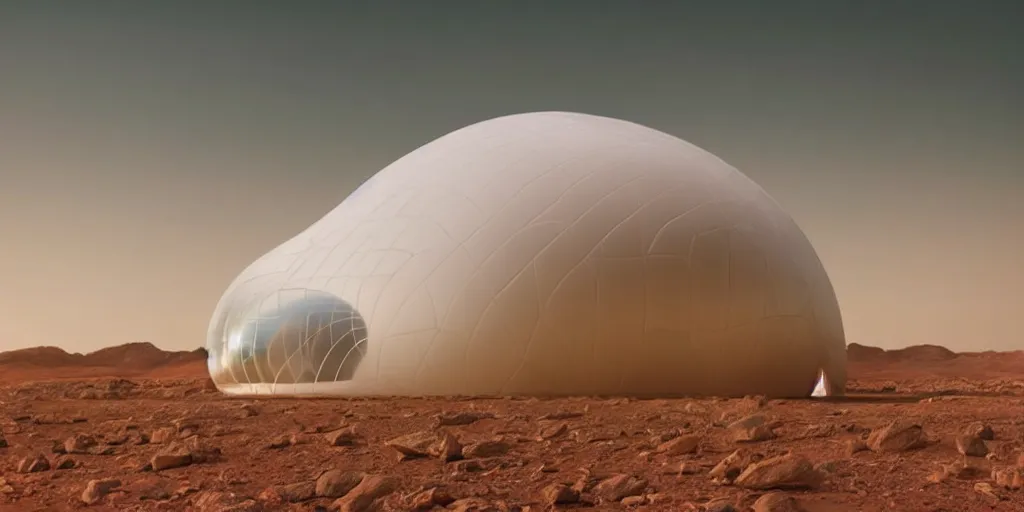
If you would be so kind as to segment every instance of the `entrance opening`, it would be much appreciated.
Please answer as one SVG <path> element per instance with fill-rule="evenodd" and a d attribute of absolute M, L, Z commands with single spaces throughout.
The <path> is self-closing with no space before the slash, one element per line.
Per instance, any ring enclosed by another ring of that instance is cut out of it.
<path fill-rule="evenodd" d="M 819 369 L 819 376 L 817 381 L 811 393 L 811 397 L 824 397 L 828 396 L 828 385 L 826 377 L 823 371 Z"/>
<path fill-rule="evenodd" d="M 359 312 L 342 299 L 321 291 L 288 289 L 279 291 L 265 299 L 230 330 L 226 335 L 228 359 L 231 363 L 231 372 L 239 382 L 275 384 L 293 384 L 343 381 L 352 379 L 366 352 L 367 327 Z"/>

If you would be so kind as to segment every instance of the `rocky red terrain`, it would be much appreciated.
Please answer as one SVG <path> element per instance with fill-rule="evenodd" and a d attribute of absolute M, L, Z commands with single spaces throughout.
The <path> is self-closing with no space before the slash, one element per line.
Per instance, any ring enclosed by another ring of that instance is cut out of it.
<path fill-rule="evenodd" d="M 521 510 L 784 511 L 1023 511 L 1024 502 L 1024 353 L 955 354 L 941 347 L 921 346 L 891 352 L 854 344 L 850 346 L 851 395 L 841 399 L 776 400 L 763 398 L 638 400 L 622 398 L 524 399 L 257 399 L 224 397 L 209 386 L 203 351 L 167 353 L 147 344 L 134 344 L 79 356 L 47 347 L 0 354 L 0 511 L 114 510 L 221 511 Z"/>

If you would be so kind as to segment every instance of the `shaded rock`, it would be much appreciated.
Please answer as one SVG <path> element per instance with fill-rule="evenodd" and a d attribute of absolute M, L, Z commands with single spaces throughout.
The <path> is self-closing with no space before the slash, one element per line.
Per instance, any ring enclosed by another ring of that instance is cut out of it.
<path fill-rule="evenodd" d="M 204 491 L 196 494 L 191 500 L 194 509 L 198 512 L 253 512 L 262 511 L 265 509 L 258 505 L 256 501 L 244 497 L 230 492 Z"/>
<path fill-rule="evenodd" d="M 101 480 L 90 480 L 87 485 L 81 496 L 81 500 L 86 504 L 91 505 L 99 502 L 105 496 L 115 489 L 121 486 L 121 481 L 114 479 L 103 479 Z"/>
<path fill-rule="evenodd" d="M 977 492 L 995 500 L 1000 500 L 1003 498 L 996 491 L 990 483 L 984 482 L 978 482 L 974 484 L 973 489 Z"/>
<path fill-rule="evenodd" d="M 437 446 L 440 440 L 436 432 L 428 431 L 419 431 L 395 438 L 386 442 L 385 446 L 389 447 L 397 451 L 405 458 L 409 458 L 426 457 L 431 455 L 432 447 Z"/>
<path fill-rule="evenodd" d="M 761 490 L 776 489 L 812 489 L 821 484 L 823 477 L 805 457 L 789 454 L 764 460 L 750 465 L 735 479 L 735 484 L 744 488 Z"/>
<path fill-rule="evenodd" d="M 991 476 L 996 486 L 1010 490 L 1018 490 L 1024 487 L 1024 472 L 1017 468 L 1004 468 L 1006 469 L 993 470 Z"/>
<path fill-rule="evenodd" d="M 771 440 L 776 438 L 775 432 L 768 425 L 763 424 L 745 428 L 731 428 L 733 440 L 737 442 L 761 442 Z"/>
<path fill-rule="evenodd" d="M 493 413 L 478 411 L 462 411 L 458 412 L 449 412 L 440 414 L 434 418 L 437 426 L 460 426 L 469 425 L 483 419 L 491 419 L 495 417 Z"/>
<path fill-rule="evenodd" d="M 362 472 L 350 471 L 345 471 L 334 469 L 325 472 L 319 476 L 316 480 L 314 489 L 316 496 L 330 498 L 338 498 L 343 496 L 359 485 L 366 475 Z"/>
<path fill-rule="evenodd" d="M 869 436 L 867 442 L 868 447 L 874 452 L 893 453 L 923 448 L 928 443 L 922 426 L 918 423 L 906 420 L 897 420 L 873 431 Z"/>
<path fill-rule="evenodd" d="M 832 424 L 825 424 L 823 425 L 814 425 L 807 427 L 800 437 L 805 439 L 812 438 L 825 438 L 834 436 L 837 432 L 836 426 Z"/>
<path fill-rule="evenodd" d="M 90 452 L 90 450 L 98 445 L 96 439 L 91 436 L 80 434 L 78 434 L 64 441 L 64 453 L 73 454 L 85 454 Z"/>
<path fill-rule="evenodd" d="M 0 448 L 5 448 L 9 447 L 9 444 L 4 435 L 3 432 L 0 432 Z"/>
<path fill-rule="evenodd" d="M 656 452 L 663 453 L 670 456 L 674 456 L 695 453 L 699 446 L 701 439 L 699 436 L 691 435 L 683 435 L 667 441 L 661 444 L 656 448 Z"/>
<path fill-rule="evenodd" d="M 867 444 L 863 441 L 859 439 L 848 439 L 845 444 L 845 452 L 847 456 L 852 456 L 857 453 L 869 450 Z"/>
<path fill-rule="evenodd" d="M 163 444 L 171 442 L 175 437 L 177 433 L 174 428 L 168 427 L 163 427 L 152 432 L 149 436 L 149 443 L 154 444 Z"/>
<path fill-rule="evenodd" d="M 500 439 L 494 439 L 471 444 L 463 448 L 462 455 L 467 458 L 485 458 L 501 456 L 507 453 L 511 447 L 508 443 Z"/>
<path fill-rule="evenodd" d="M 159 471 L 187 466 L 193 463 L 192 455 L 188 450 L 181 447 L 172 445 L 167 449 L 153 456 L 150 460 L 151 467 L 155 471 Z"/>
<path fill-rule="evenodd" d="M 628 508 L 633 508 L 641 506 L 648 502 L 646 495 L 637 495 L 635 496 L 630 496 L 622 499 L 621 502 L 622 505 Z"/>
<path fill-rule="evenodd" d="M 542 491 L 542 498 L 543 502 L 549 505 L 561 505 L 577 503 L 580 498 L 580 493 L 574 489 L 563 484 L 556 483 L 547 486 Z"/>
<path fill-rule="evenodd" d="M 261 497 L 266 501 L 289 503 L 297 503 L 313 499 L 316 495 L 316 483 L 312 481 L 307 482 L 301 482 L 270 487 L 261 493 Z"/>
<path fill-rule="evenodd" d="M 408 500 L 411 508 L 415 510 L 430 510 L 436 507 L 446 507 L 456 501 L 448 492 L 436 487 L 435 487 L 413 494 Z"/>
<path fill-rule="evenodd" d="M 449 505 L 448 509 L 454 512 L 502 512 L 508 508 L 504 508 L 485 499 L 477 497 L 470 497 L 457 500 Z"/>
<path fill-rule="evenodd" d="M 350 426 L 329 432 L 325 434 L 325 438 L 329 446 L 352 446 L 357 444 L 358 436 L 354 427 Z"/>
<path fill-rule="evenodd" d="M 584 416 L 585 413 L 580 411 L 565 411 L 563 410 L 543 415 L 538 418 L 538 420 L 564 420 L 578 418 Z"/>
<path fill-rule="evenodd" d="M 978 457 L 983 457 L 989 453 L 988 449 L 985 443 L 981 438 L 974 435 L 962 434 L 955 437 L 955 444 L 958 452 L 965 456 Z"/>
<path fill-rule="evenodd" d="M 763 459 L 762 454 L 741 449 L 735 451 L 726 457 L 715 466 L 709 473 L 710 478 L 721 480 L 725 482 L 730 482 L 737 478 L 748 465 Z"/>
<path fill-rule="evenodd" d="M 191 456 L 191 463 L 195 464 L 209 462 L 213 462 L 221 459 L 222 453 L 219 447 L 211 446 L 204 440 L 197 435 L 193 435 L 183 440 L 184 448 L 188 451 Z"/>
<path fill-rule="evenodd" d="M 264 448 L 273 450 L 276 449 L 282 449 L 292 445 L 293 441 L 292 436 L 283 436 L 283 435 L 275 438 L 268 443 Z"/>
<path fill-rule="evenodd" d="M 18 473 L 32 473 L 46 471 L 51 468 L 49 461 L 43 454 L 36 454 L 38 455 L 24 458 L 18 463 L 17 470 Z"/>
<path fill-rule="evenodd" d="M 359 484 L 343 497 L 334 502 L 333 506 L 341 512 L 368 512 L 375 510 L 374 503 L 380 499 L 395 492 L 399 486 L 397 479 L 378 475 L 367 475 Z"/>
<path fill-rule="evenodd" d="M 64 443 L 57 441 L 53 441 L 51 448 L 51 453 L 58 454 L 65 454 L 67 453 L 65 449 Z"/>
<path fill-rule="evenodd" d="M 964 429 L 963 434 L 977 437 L 982 440 L 987 441 L 991 441 L 995 439 L 995 434 L 991 426 L 982 422 L 973 422 Z"/>
<path fill-rule="evenodd" d="M 611 501 L 618 502 L 627 497 L 641 495 L 647 487 L 648 481 L 625 474 L 618 474 L 602 480 L 598 484 L 593 487 L 593 492 L 597 495 L 607 500 Z"/>
<path fill-rule="evenodd" d="M 61 457 L 57 459 L 54 465 L 56 470 L 67 470 L 77 468 L 78 464 L 76 460 L 70 457 Z"/>
<path fill-rule="evenodd" d="M 441 432 L 439 436 L 440 443 L 431 447 L 429 452 L 433 455 L 439 457 L 442 461 L 447 462 L 458 460 L 463 458 L 463 447 L 459 440 L 452 434 L 448 432 Z"/>
<path fill-rule="evenodd" d="M 135 496 L 140 500 L 166 500 L 172 498 L 171 486 L 175 484 L 176 480 L 167 479 L 153 476 L 155 477 L 146 477 L 142 479 L 131 483 L 123 489 Z"/>
<path fill-rule="evenodd" d="M 953 478 L 959 480 L 974 480 L 984 478 L 988 472 L 978 465 L 969 461 L 958 461 L 951 464 L 943 465 L 929 476 L 928 481 L 935 483 L 941 482 L 949 478 Z"/>
<path fill-rule="evenodd" d="M 804 512 L 807 510 L 793 497 L 781 492 L 770 492 L 763 495 L 754 502 L 752 506 L 753 512 Z"/>
<path fill-rule="evenodd" d="M 542 426 L 538 435 L 538 440 L 551 440 L 566 434 L 568 431 L 568 424 L 565 422 L 557 422 L 549 425 Z"/>
<path fill-rule="evenodd" d="M 760 426 L 769 425 L 766 416 L 759 414 L 753 414 L 732 422 L 727 425 L 727 428 L 731 430 L 744 430 Z"/>

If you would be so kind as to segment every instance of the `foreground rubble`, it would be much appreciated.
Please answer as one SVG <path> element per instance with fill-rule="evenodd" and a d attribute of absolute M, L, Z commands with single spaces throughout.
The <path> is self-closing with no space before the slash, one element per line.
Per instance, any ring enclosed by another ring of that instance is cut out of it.
<path fill-rule="evenodd" d="M 1024 496 L 1024 396 L 959 396 L 947 390 L 940 397 L 917 397 L 891 392 L 842 400 L 693 399 L 639 400 L 618 398 L 530 399 L 392 399 L 356 400 L 232 399 L 217 394 L 204 380 L 144 381 L 109 380 L 32 384 L 0 388 L 0 511 L 114 510 L 219 511 L 527 510 L 812 511 L 1022 510 Z"/>

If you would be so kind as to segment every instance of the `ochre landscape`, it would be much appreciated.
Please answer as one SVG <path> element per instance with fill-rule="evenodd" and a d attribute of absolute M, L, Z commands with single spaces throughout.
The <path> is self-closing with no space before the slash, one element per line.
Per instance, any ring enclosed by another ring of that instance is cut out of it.
<path fill-rule="evenodd" d="M 889 350 L 849 344 L 849 395 L 845 398 L 781 400 L 763 398 L 638 400 L 625 398 L 521 399 L 353 399 L 229 398 L 217 392 L 208 378 L 205 351 L 166 352 L 142 342 L 82 355 L 47 347 L 0 353 L 0 459 L 0 511 L 112 510 L 223 511 L 519 510 L 786 511 L 1024 511 L 1024 352 L 955 353 L 935 345 Z"/>

